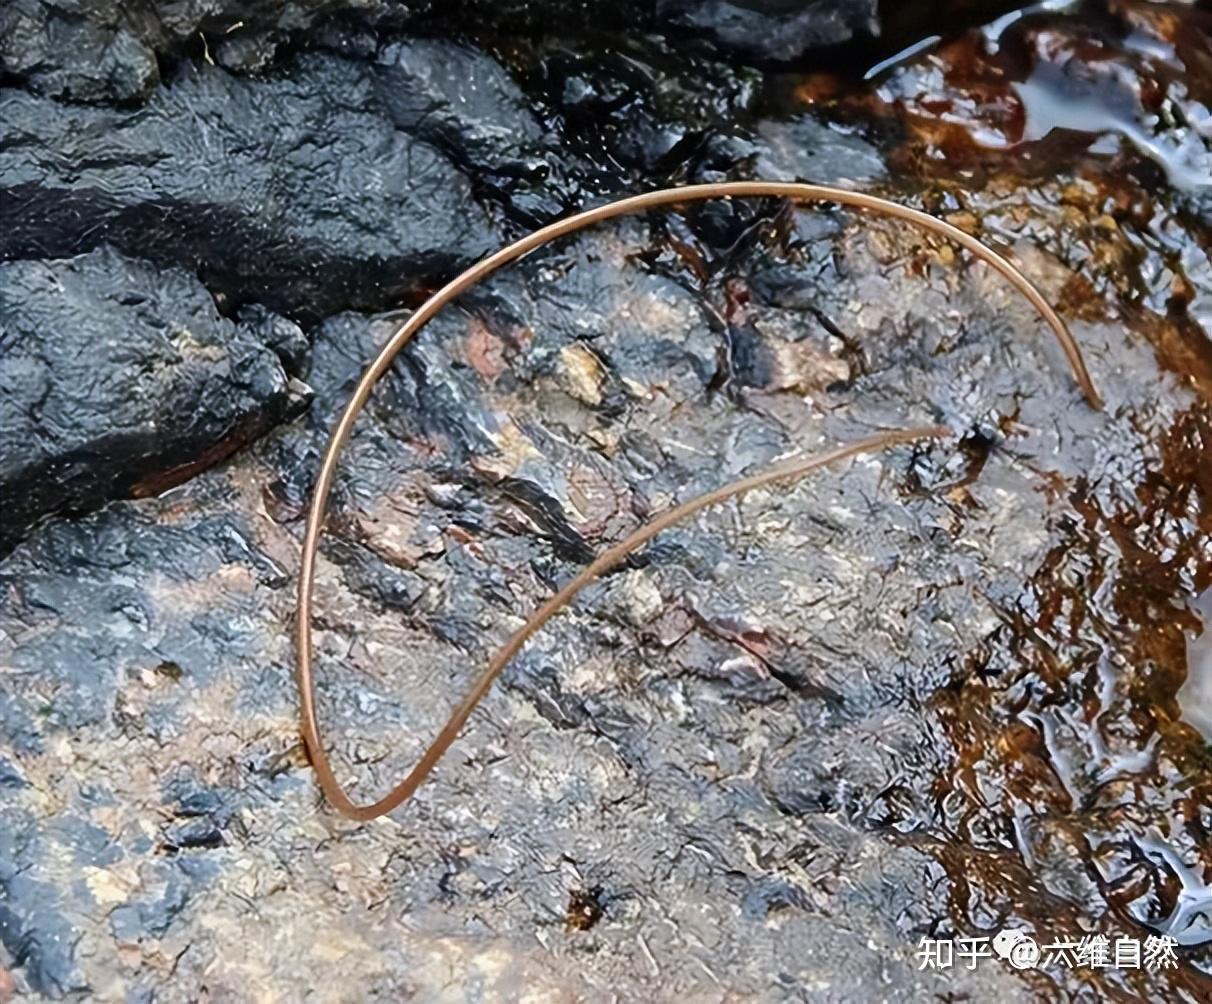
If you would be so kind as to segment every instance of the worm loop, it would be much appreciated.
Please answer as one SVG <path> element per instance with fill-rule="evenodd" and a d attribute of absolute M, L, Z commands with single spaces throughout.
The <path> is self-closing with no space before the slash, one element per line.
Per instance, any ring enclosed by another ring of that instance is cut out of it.
<path fill-rule="evenodd" d="M 393 810 L 413 794 L 440 759 L 503 668 L 531 636 L 586 585 L 664 528 L 703 508 L 763 484 L 802 475 L 834 461 L 916 439 L 941 436 L 947 431 L 936 427 L 892 431 L 863 439 L 821 454 L 792 461 L 712 491 L 663 514 L 599 556 L 537 610 L 489 662 L 422 757 L 405 778 L 381 799 L 366 805 L 354 804 L 337 780 L 324 747 L 317 715 L 312 664 L 311 616 L 316 556 L 338 459 L 373 388 L 405 345 L 447 304 L 498 269 L 553 240 L 605 220 L 653 208 L 721 197 L 780 197 L 796 202 L 832 202 L 892 217 L 949 238 L 998 271 L 1027 298 L 1051 328 L 1088 403 L 1095 408 L 1103 406 L 1078 346 L 1062 319 L 1033 284 L 1013 264 L 969 234 L 927 213 L 872 195 L 822 185 L 742 180 L 651 191 L 595 207 L 542 227 L 476 263 L 433 294 L 396 331 L 365 370 L 332 432 L 314 488 L 301 554 L 296 621 L 297 674 L 303 735 L 321 788 L 334 807 L 354 819 L 371 819 Z"/>

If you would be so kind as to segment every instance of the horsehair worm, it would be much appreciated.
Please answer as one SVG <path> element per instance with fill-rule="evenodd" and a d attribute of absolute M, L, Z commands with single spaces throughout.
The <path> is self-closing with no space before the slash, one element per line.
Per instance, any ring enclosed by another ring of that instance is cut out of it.
<path fill-rule="evenodd" d="M 491 659 L 408 775 L 377 802 L 355 805 L 337 779 L 325 750 L 317 714 L 312 666 L 311 615 L 317 553 L 336 466 L 356 420 L 376 384 L 406 344 L 447 304 L 501 267 L 558 238 L 608 219 L 657 207 L 721 197 L 780 197 L 796 202 L 833 202 L 898 218 L 951 239 L 1002 274 L 1030 301 L 1054 332 L 1087 403 L 1096 410 L 1103 406 L 1076 341 L 1061 318 L 1039 291 L 1013 264 L 969 234 L 928 214 L 876 196 L 827 186 L 799 183 L 748 181 L 707 184 L 657 190 L 611 202 L 542 227 L 473 265 L 429 297 L 390 338 L 364 372 L 332 432 L 314 488 L 301 553 L 296 617 L 297 679 L 301 711 L 301 731 L 322 791 L 336 809 L 354 819 L 369 820 L 390 812 L 412 796 L 436 766 L 497 677 L 528 640 L 585 587 L 665 529 L 695 513 L 760 486 L 801 476 L 831 463 L 905 443 L 952 435 L 947 427 L 931 426 L 885 431 L 818 454 L 783 461 L 766 470 L 722 486 L 659 515 L 619 543 L 609 547 L 536 610 Z"/>

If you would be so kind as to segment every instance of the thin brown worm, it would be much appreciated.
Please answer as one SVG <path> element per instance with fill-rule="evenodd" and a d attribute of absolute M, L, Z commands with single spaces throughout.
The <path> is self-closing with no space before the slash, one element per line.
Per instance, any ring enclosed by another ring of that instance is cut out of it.
<path fill-rule="evenodd" d="M 885 214 L 948 237 L 1000 272 L 1030 301 L 1053 330 L 1087 402 L 1096 409 L 1102 406 L 1077 344 L 1061 318 L 1025 276 L 1007 260 L 965 232 L 930 215 L 875 196 L 819 185 L 759 181 L 718 183 L 659 190 L 611 202 L 542 227 L 470 267 L 427 299 L 385 344 L 362 375 L 331 436 L 314 488 L 301 554 L 296 621 L 297 670 L 302 732 L 321 790 L 336 809 L 355 819 L 370 820 L 393 810 L 409 798 L 428 777 L 495 680 L 528 639 L 583 588 L 664 529 L 702 509 L 771 482 L 801 476 L 820 467 L 862 453 L 885 449 L 895 444 L 949 435 L 947 428 L 935 426 L 885 432 L 813 456 L 796 458 L 693 499 L 663 514 L 604 552 L 536 610 L 496 653 L 409 774 L 380 800 L 360 806 L 352 802 L 335 776 L 323 743 L 317 715 L 312 667 L 311 616 L 316 556 L 338 459 L 375 385 L 402 349 L 437 312 L 477 282 L 508 263 L 557 238 L 611 218 L 661 206 L 720 197 L 778 196 L 797 202 L 828 201 Z"/>

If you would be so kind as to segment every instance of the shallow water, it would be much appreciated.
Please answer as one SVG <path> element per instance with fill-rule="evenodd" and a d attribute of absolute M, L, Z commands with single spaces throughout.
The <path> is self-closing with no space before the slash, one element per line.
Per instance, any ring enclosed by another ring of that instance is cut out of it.
<path fill-rule="evenodd" d="M 1191 609 L 1200 618 L 1201 626 L 1187 632 L 1187 678 L 1176 696 L 1185 720 L 1199 730 L 1206 740 L 1212 743 L 1212 588 L 1193 599 Z"/>
<path fill-rule="evenodd" d="M 1058 521 L 1056 547 L 1022 594 L 1004 609 L 1005 623 L 972 656 L 970 672 L 933 698 L 939 727 L 921 749 L 922 764 L 944 762 L 916 779 L 922 809 L 894 825 L 932 843 L 957 887 L 952 920 L 966 930 L 986 931 L 991 913 L 1043 929 L 1095 923 L 1112 932 L 1126 926 L 1169 934 L 1186 947 L 1193 972 L 1212 973 L 1212 635 L 1212 423 L 1211 270 L 1208 222 L 1212 217 L 1212 13 L 1186 4 L 1044 4 L 1013 10 L 985 25 L 931 36 L 874 66 L 866 83 L 838 74 L 804 73 L 783 76 L 771 98 L 782 107 L 811 109 L 888 141 L 900 184 L 910 177 L 923 187 L 926 204 L 951 210 L 960 223 L 1021 253 L 1026 240 L 1040 241 L 1083 281 L 1055 291 L 1068 315 L 1108 319 L 1154 347 L 1161 368 L 1194 392 L 1187 412 L 1152 426 L 1152 455 L 1126 467 L 1114 482 L 1071 468 L 1057 485 L 1072 511 Z M 1201 974 L 1167 992 L 1188 999 L 1206 999 L 1208 987 Z M 1105 995 L 1149 993 L 1111 978 L 1099 984 Z M 1131 391 L 1116 408 L 1131 409 L 1140 391 Z"/>

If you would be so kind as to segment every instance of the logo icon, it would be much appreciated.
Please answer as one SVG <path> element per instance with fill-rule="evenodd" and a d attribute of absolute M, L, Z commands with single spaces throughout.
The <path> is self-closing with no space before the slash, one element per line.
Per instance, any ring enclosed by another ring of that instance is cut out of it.
<path fill-rule="evenodd" d="M 1008 962 L 1015 968 L 1021 970 L 1034 969 L 1039 963 L 1041 955 L 1039 946 L 1033 938 L 1024 931 L 1015 929 L 1006 929 L 998 933 L 992 940 L 992 946 L 997 955 Z"/>

